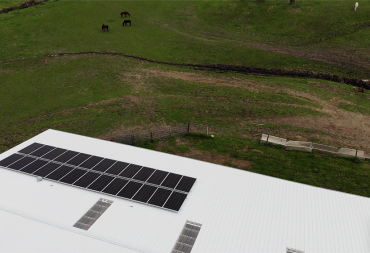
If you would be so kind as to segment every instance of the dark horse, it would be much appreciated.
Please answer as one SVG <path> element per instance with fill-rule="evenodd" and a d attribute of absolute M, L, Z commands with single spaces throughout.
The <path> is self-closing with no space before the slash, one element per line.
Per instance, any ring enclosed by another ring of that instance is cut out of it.
<path fill-rule="evenodd" d="M 106 28 L 109 33 L 109 26 L 108 25 L 104 25 L 103 23 L 102 27 L 102 31 L 105 31 Z"/>
<path fill-rule="evenodd" d="M 126 18 L 128 14 L 130 18 L 130 14 L 126 11 L 123 12 L 120 13 L 122 14 L 120 14 L 122 19 L 123 15 L 125 15 Z"/>
<path fill-rule="evenodd" d="M 129 23 L 131 27 L 131 20 L 126 20 L 123 22 L 123 26 L 126 26 L 124 25 Z"/>

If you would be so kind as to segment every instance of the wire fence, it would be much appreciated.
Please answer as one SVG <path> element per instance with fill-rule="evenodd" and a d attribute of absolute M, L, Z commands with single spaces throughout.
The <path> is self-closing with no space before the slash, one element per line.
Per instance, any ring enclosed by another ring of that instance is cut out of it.
<path fill-rule="evenodd" d="M 208 136 L 208 126 L 206 125 L 196 123 L 188 122 L 189 123 L 179 125 L 174 127 L 168 127 L 154 130 L 137 134 L 132 134 L 114 137 L 109 140 L 124 144 L 133 145 L 137 145 L 137 144 L 149 141 L 162 140 L 173 136 L 177 136 L 185 133 L 192 132 L 205 132 Z"/>

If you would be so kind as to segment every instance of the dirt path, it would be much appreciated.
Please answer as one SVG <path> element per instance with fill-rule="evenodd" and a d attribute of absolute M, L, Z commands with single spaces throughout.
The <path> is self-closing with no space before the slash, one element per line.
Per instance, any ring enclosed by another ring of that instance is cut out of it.
<path fill-rule="evenodd" d="M 147 75 L 161 77 L 174 78 L 189 81 L 207 83 L 222 86 L 242 87 L 256 91 L 267 91 L 277 93 L 282 91 L 292 96 L 299 98 L 306 98 L 315 102 L 315 104 L 322 106 L 322 110 L 316 107 L 304 106 L 320 112 L 325 113 L 331 116 L 312 117 L 295 116 L 283 117 L 275 117 L 267 119 L 254 119 L 253 122 L 260 123 L 264 123 L 285 124 L 300 127 L 309 128 L 330 133 L 334 137 L 320 136 L 320 138 L 329 139 L 334 144 L 345 147 L 356 147 L 370 152 L 370 124 L 370 115 L 361 114 L 344 110 L 338 107 L 340 102 L 351 103 L 351 102 L 335 97 L 328 101 L 307 93 L 282 87 L 272 87 L 260 84 L 255 81 L 231 77 L 222 77 L 216 78 L 209 75 L 203 74 L 185 72 L 153 70 L 145 70 Z M 299 136 L 297 140 L 300 138 L 304 141 L 305 137 Z M 288 136 L 280 136 L 286 138 Z"/>

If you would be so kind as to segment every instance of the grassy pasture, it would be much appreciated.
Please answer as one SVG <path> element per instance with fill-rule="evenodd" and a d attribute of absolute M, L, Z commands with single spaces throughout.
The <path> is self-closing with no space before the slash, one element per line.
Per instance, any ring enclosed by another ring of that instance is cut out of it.
<path fill-rule="evenodd" d="M 320 46 L 320 42 L 325 42 L 325 46 L 331 45 L 334 46 L 347 45 L 355 46 L 359 48 L 367 48 L 370 41 L 370 36 L 368 35 L 370 20 L 370 10 L 369 1 L 362 2 L 356 13 L 354 10 L 354 2 L 342 1 L 298 1 L 294 4 L 290 6 L 289 1 L 272 0 L 263 2 L 251 1 L 202 1 L 196 4 L 194 11 L 201 21 L 196 23 L 213 30 L 215 34 L 219 31 L 223 33 L 226 38 L 230 36 L 238 38 L 246 37 L 249 40 L 254 40 L 259 42 L 278 43 L 282 45 L 297 46 Z"/>
<path fill-rule="evenodd" d="M 209 64 L 214 63 L 245 65 L 258 67 L 304 69 L 366 79 L 362 66 L 355 61 L 339 66 L 330 62 L 304 58 L 298 55 L 275 52 L 271 46 L 297 50 L 317 50 L 318 55 L 331 46 L 346 58 L 348 52 L 364 55 L 357 59 L 368 62 L 367 46 L 370 38 L 366 24 L 368 7 L 363 3 L 355 14 L 346 2 L 336 2 L 336 8 L 332 8 L 333 3 L 322 1 L 298 1 L 293 7 L 282 1 L 255 2 L 251 1 L 70 1 L 58 0 L 0 15 L 1 38 L 0 63 L 0 153 L 49 128 L 95 137 L 106 138 L 116 135 L 134 133 L 190 121 L 209 125 L 216 138 L 210 139 L 195 135 L 174 138 L 164 142 L 146 143 L 144 147 L 190 157 L 194 149 L 215 157 L 224 157 L 222 164 L 276 177 L 361 195 L 369 196 L 368 175 L 369 163 L 354 164 L 351 160 L 283 150 L 257 144 L 257 140 L 262 132 L 334 145 L 361 148 L 362 142 L 355 147 L 348 132 L 339 134 L 331 129 L 316 129 L 313 123 L 299 126 L 288 123 L 280 123 L 279 118 L 316 119 L 317 124 L 331 119 L 330 111 L 339 110 L 346 115 L 366 118 L 369 114 L 370 100 L 368 91 L 364 94 L 356 92 L 350 86 L 321 80 L 254 76 L 231 73 L 213 73 L 151 63 L 126 57 L 92 54 L 45 58 L 45 54 L 92 51 L 101 52 L 118 52 L 164 62 Z M 132 27 L 123 27 L 119 13 L 125 9 L 131 13 Z M 100 31 L 102 23 L 110 25 L 110 33 Z M 7 5 L 7 1 L 0 1 L 0 7 Z M 251 164 L 243 167 L 237 163 Z"/>
<path fill-rule="evenodd" d="M 173 137 L 169 140 L 142 144 L 141 147 L 184 156 L 189 156 L 195 148 L 199 156 L 210 157 L 223 157 L 221 164 L 261 174 L 315 186 L 359 195 L 370 197 L 370 188 L 368 182 L 364 179 L 370 177 L 370 163 L 354 163 L 351 159 L 343 158 L 337 158 L 318 154 L 284 150 L 280 147 L 268 145 L 263 145 L 259 144 L 255 141 L 245 138 L 216 135 L 213 139 L 200 134 L 188 134 L 178 137 Z M 240 163 L 240 161 L 248 161 L 249 163 Z"/>
<path fill-rule="evenodd" d="M 316 14 L 312 17 L 309 13 L 302 11 L 302 22 L 292 27 L 288 25 L 292 19 L 291 12 L 285 9 L 294 8 L 279 1 L 269 1 L 262 3 L 249 2 L 209 1 L 196 2 L 190 1 L 142 1 L 138 3 L 130 1 L 51 1 L 31 8 L 23 9 L 0 15 L 0 23 L 3 35 L 0 39 L 0 43 L 4 45 L 0 51 L 0 61 L 8 61 L 41 57 L 45 54 L 91 51 L 104 52 L 117 52 L 140 56 L 153 60 L 177 63 L 196 63 L 205 64 L 218 63 L 243 65 L 272 68 L 306 69 L 321 72 L 327 72 L 354 77 L 364 77 L 360 66 L 357 70 L 316 60 L 305 59 L 301 57 L 277 52 L 262 48 L 255 48 L 239 44 L 225 43 L 224 39 L 241 39 L 248 42 L 265 41 L 274 44 L 286 46 L 292 45 L 287 39 L 292 38 L 300 40 L 305 44 L 305 36 L 311 38 L 311 31 L 317 29 L 338 29 L 342 26 L 339 21 L 326 28 L 319 22 L 312 22 L 309 32 L 301 28 L 304 20 L 323 19 L 318 13 L 322 11 L 322 7 L 310 7 Z M 123 8 L 131 11 L 132 27 L 122 27 L 122 21 L 126 18 L 122 18 L 118 15 Z M 247 25 L 255 23 L 252 29 L 253 33 L 242 33 L 235 29 L 235 18 L 239 23 Z M 105 33 L 100 30 L 103 23 L 110 25 L 110 33 Z M 266 11 L 267 6 L 280 6 L 277 10 L 271 13 Z M 265 38 L 266 31 L 274 31 L 274 35 L 271 40 Z M 257 14 L 250 17 L 244 15 L 247 10 L 253 10 Z M 211 34 L 213 40 L 202 40 L 203 35 Z M 365 8 L 359 15 L 361 20 L 366 20 Z M 354 16 L 348 16 L 346 20 L 353 23 L 357 22 Z M 360 38 L 365 44 L 369 37 L 364 33 L 365 38 Z M 343 46 L 349 46 L 349 40 L 343 40 Z M 286 26 L 293 30 L 286 35 Z M 351 44 L 349 48 L 353 48 L 356 41 L 351 40 Z M 268 23 L 270 27 L 263 27 L 260 23 Z M 224 10 L 224 5 L 233 6 Z M 333 16 L 341 14 L 339 9 Z M 318 33 L 319 37 L 328 31 Z M 184 34 L 176 32 L 172 28 L 176 29 Z M 193 13 L 187 14 L 190 8 Z M 344 5 L 344 1 L 337 4 Z"/>
<path fill-rule="evenodd" d="M 1 0 L 0 3 L 0 10 L 7 7 L 13 7 L 17 6 L 25 1 L 23 0 Z"/>

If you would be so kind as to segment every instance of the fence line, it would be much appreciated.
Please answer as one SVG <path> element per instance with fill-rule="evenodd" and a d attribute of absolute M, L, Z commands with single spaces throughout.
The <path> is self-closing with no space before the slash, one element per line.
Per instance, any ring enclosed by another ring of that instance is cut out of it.
<path fill-rule="evenodd" d="M 206 131 L 208 136 L 208 126 L 206 125 L 191 122 L 187 122 L 189 123 L 179 125 L 174 127 L 168 127 L 159 129 L 152 131 L 144 132 L 136 134 L 132 134 L 114 137 L 108 140 L 124 144 L 133 145 L 137 145 L 137 144 L 149 141 L 161 140 L 174 136 L 178 136 L 178 135 L 190 132 L 191 128 L 191 125 L 196 125 L 206 127 Z"/>
<path fill-rule="evenodd" d="M 361 150 L 344 148 L 339 149 L 335 147 L 310 142 L 294 141 L 266 134 L 262 134 L 261 138 L 260 143 L 269 143 L 277 145 L 281 145 L 285 147 L 285 149 L 290 150 L 297 150 L 309 152 L 313 152 L 322 153 L 330 155 L 346 157 L 357 157 L 361 159 L 370 159 L 370 154 L 365 154 L 365 152 Z"/>

